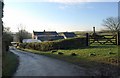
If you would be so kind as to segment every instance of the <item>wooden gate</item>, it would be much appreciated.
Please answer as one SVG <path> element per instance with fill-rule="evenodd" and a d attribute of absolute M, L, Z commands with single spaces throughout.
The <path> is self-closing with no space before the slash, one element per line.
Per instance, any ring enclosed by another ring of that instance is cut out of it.
<path fill-rule="evenodd" d="M 116 40 L 117 36 L 116 35 L 112 36 L 114 35 L 99 35 L 95 36 L 93 35 L 89 35 L 90 44 L 97 42 L 97 43 L 104 44 L 109 44 L 107 43 L 111 44 L 111 43 L 115 45 L 116 45 Z"/>
<path fill-rule="evenodd" d="M 86 36 L 87 43 L 86 44 L 88 45 L 96 43 L 103 44 L 101 45 L 105 44 L 118 45 L 120 45 L 120 33 L 118 32 L 117 34 L 113 35 L 101 35 L 93 34 L 91 35 L 87 33 Z"/>

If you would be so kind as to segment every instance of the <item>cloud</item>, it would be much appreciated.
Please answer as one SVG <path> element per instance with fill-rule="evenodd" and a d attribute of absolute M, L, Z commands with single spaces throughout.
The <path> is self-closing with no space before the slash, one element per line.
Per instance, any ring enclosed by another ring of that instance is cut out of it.
<path fill-rule="evenodd" d="M 74 4 L 70 3 L 72 4 L 62 4 L 57 7 L 62 10 L 71 9 L 77 9 L 75 8 L 84 9 L 94 9 L 95 7 L 88 5 L 87 4 L 89 3 L 78 3 L 80 4 L 76 3 L 77 4 L 73 3 Z"/>
<path fill-rule="evenodd" d="M 58 8 L 63 10 L 69 7 L 68 5 L 62 5 L 64 6 L 58 6 L 60 7 Z"/>

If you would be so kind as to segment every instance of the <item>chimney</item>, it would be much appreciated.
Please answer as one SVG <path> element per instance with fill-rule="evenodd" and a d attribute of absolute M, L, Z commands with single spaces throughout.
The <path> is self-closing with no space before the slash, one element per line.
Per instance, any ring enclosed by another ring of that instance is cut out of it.
<path fill-rule="evenodd" d="M 93 32 L 95 35 L 95 27 L 93 27 Z"/>
<path fill-rule="evenodd" d="M 44 31 L 45 33 L 45 30 Z"/>

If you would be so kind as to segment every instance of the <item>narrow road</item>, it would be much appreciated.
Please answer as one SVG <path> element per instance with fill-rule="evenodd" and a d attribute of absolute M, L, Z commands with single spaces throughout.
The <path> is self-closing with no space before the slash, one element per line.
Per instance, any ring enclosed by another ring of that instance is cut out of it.
<path fill-rule="evenodd" d="M 33 54 L 34 53 L 29 53 L 24 51 L 20 51 L 20 50 L 15 49 L 13 50 L 9 50 L 14 53 L 18 56 L 19 56 L 20 63 L 16 72 L 14 75 L 15 76 L 88 76 L 88 73 L 86 73 L 87 70 L 83 68 L 73 64 L 69 63 L 56 59 L 41 55 Z"/>

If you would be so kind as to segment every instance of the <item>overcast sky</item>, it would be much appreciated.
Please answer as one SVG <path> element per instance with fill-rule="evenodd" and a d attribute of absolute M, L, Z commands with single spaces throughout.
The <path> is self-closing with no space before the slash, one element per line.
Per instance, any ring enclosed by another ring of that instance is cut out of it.
<path fill-rule="evenodd" d="M 36 31 L 44 31 L 42 30 L 51 31 L 55 31 L 59 32 L 68 31 L 91 31 L 93 26 L 95 26 L 97 30 L 99 30 L 104 29 L 102 25 L 102 21 L 108 17 L 117 17 L 118 15 L 118 0 L 80 0 L 33 0 L 35 1 L 31 0 L 8 0 L 3 2 L 5 3 L 4 10 L 4 19 L 3 17 L 4 26 L 12 28 L 11 29 L 11 31 L 16 32 L 18 31 L 18 28 L 20 24 L 24 25 L 27 31 L 32 32 L 33 30 Z M 94 2 L 95 1 L 97 2 Z M 101 1 L 103 2 L 100 2 Z"/>

